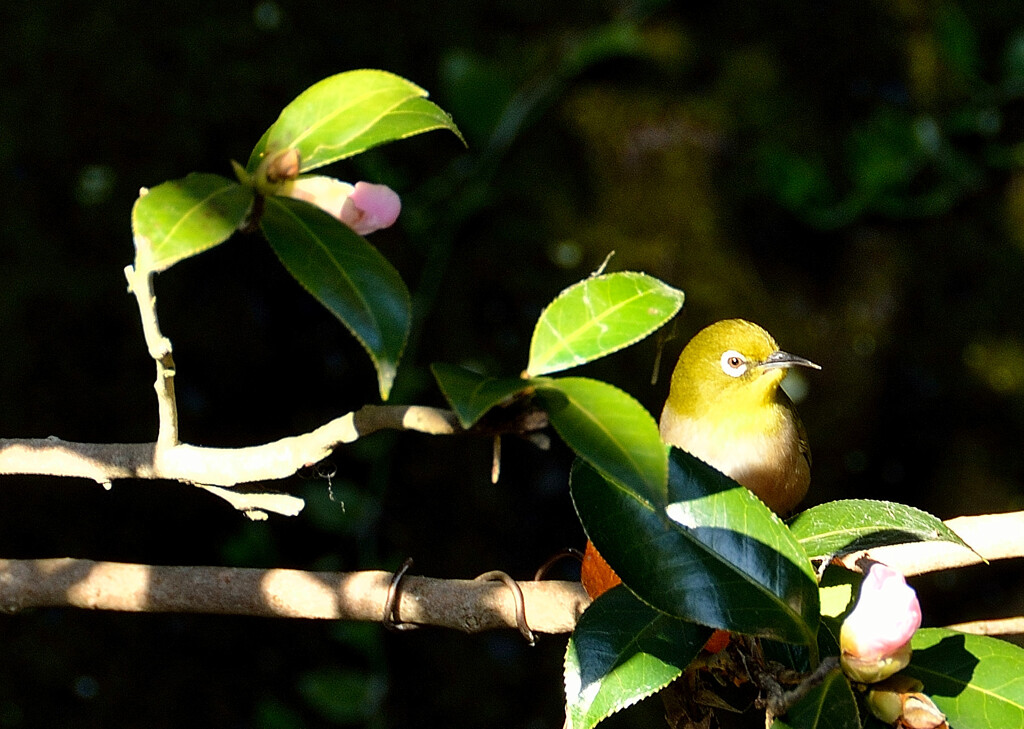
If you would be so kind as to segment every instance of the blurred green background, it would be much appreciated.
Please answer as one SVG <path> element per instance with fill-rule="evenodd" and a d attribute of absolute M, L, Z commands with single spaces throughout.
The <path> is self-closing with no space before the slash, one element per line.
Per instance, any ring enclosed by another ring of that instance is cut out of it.
<path fill-rule="evenodd" d="M 427 368 L 434 360 L 474 365 L 496 375 L 516 375 L 525 364 L 532 324 L 544 304 L 615 251 L 611 270 L 641 269 L 685 290 L 689 298 L 652 385 L 658 344 L 653 339 L 582 370 L 627 390 L 658 414 L 673 361 L 689 335 L 717 318 L 742 315 L 769 328 L 784 347 L 824 366 L 794 384 L 815 455 L 811 502 L 854 496 L 900 500 L 945 517 L 1024 508 L 1024 132 L 1024 10 L 1016 0 L 775 3 L 448 1 L 145 3 L 36 1 L 0 8 L 0 342 L 0 430 L 5 436 L 141 442 L 155 438 L 153 372 L 121 270 L 133 257 L 128 214 L 138 189 L 197 170 L 229 174 L 289 100 L 315 81 L 342 70 L 369 67 L 394 71 L 425 87 L 464 130 L 470 149 L 438 132 L 381 148 L 333 170 L 340 178 L 384 181 L 404 195 L 401 225 L 372 237 L 413 289 L 418 323 L 393 400 L 442 405 Z M 181 615 L 128 615 L 38 610 L 0 619 L 0 727 L 558 727 L 561 722 L 561 635 L 528 649 L 513 632 L 468 636 L 432 629 L 389 635 L 378 626 Z M 253 524 L 207 493 L 173 483 L 118 483 L 110 493 L 89 482 L 5 477 L 0 498 L 0 557 L 68 556 L 167 564 L 209 564 L 326 569 L 392 568 L 414 556 L 414 573 L 464 578 L 497 568 L 524 579 L 557 549 L 584 543 L 567 492 L 568 451 L 506 441 L 501 483 L 489 484 L 490 442 L 380 433 L 334 455 L 330 483 L 313 473 L 283 484 L 310 501 L 301 517 Z M 175 344 L 183 438 L 202 445 L 248 445 L 303 431 L 376 398 L 376 380 L 362 349 L 287 275 L 259 237 L 239 237 L 158 277 L 162 328 Z M 918 580 L 927 624 L 1021 614 L 1024 594 L 1011 568 L 994 566 Z M 658 726 L 661 707 L 649 701 L 608 726 Z"/>

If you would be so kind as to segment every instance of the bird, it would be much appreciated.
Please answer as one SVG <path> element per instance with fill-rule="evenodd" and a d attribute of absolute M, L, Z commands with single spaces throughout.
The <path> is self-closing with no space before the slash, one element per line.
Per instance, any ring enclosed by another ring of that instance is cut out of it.
<path fill-rule="evenodd" d="M 708 463 L 757 495 L 771 509 L 784 517 L 804 498 L 809 487 L 811 458 L 805 430 L 793 404 L 780 385 L 791 367 L 822 369 L 812 361 L 781 350 L 773 337 L 760 326 L 742 319 L 729 319 L 716 322 L 699 331 L 685 346 L 674 369 L 667 398 L 659 422 L 661 439 Z M 581 581 L 592 599 L 620 582 L 618 577 L 589 540 L 584 554 Z"/>

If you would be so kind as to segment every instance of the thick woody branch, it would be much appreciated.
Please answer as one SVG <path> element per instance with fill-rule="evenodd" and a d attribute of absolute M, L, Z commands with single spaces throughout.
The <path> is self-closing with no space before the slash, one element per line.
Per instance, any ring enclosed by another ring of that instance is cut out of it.
<path fill-rule="evenodd" d="M 392 574 L 381 571 L 334 573 L 278 569 L 155 566 L 72 559 L 45 559 L 37 560 L 0 560 L 0 608 L 10 613 L 33 607 L 72 607 L 133 612 L 180 612 L 318 619 L 336 619 L 380 622 L 384 617 Z M 511 590 L 502 583 L 407 576 L 402 579 L 393 617 L 401 624 L 441 626 L 471 633 L 498 628 L 516 628 L 516 603 Z M 590 600 L 578 583 L 557 581 L 519 582 L 524 597 L 526 620 L 535 633 L 569 633 Z"/>

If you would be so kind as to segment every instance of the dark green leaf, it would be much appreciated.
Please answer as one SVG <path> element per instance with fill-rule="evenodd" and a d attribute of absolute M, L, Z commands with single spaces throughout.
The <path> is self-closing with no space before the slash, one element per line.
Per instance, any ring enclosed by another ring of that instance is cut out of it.
<path fill-rule="evenodd" d="M 563 440 L 582 458 L 607 476 L 624 484 L 649 500 L 664 503 L 668 466 L 666 446 L 661 440 L 657 425 L 646 409 L 626 393 L 606 383 L 586 378 L 538 378 L 529 381 L 536 386 L 540 403 L 548 413 L 553 426 Z"/>
<path fill-rule="evenodd" d="M 578 514 L 589 538 L 629 588 L 652 606 L 677 617 L 712 627 L 807 645 L 813 649 L 819 618 L 818 586 L 810 563 L 785 525 L 750 492 L 684 451 L 671 449 L 667 506 L 635 490 L 603 477 L 578 460 L 571 475 L 571 493 Z"/>
<path fill-rule="evenodd" d="M 431 369 L 443 393 L 458 417 L 463 427 L 468 429 L 488 411 L 530 386 L 529 382 L 519 378 L 495 378 L 482 375 L 458 366 L 442 363 L 431 364 Z"/>
<path fill-rule="evenodd" d="M 202 173 L 193 173 L 182 179 L 162 183 L 138 198 L 132 210 L 132 223 L 136 244 L 136 271 L 164 271 L 177 262 L 213 247 L 227 239 L 243 221 L 252 203 L 253 195 L 251 190 L 219 175 Z"/>
<path fill-rule="evenodd" d="M 531 376 L 538 376 L 574 367 L 604 356 L 628 346 L 650 334 L 673 317 L 683 305 L 683 293 L 646 274 L 627 272 L 617 272 L 588 278 L 566 289 L 541 313 L 533 333 L 527 370 Z"/>
<path fill-rule="evenodd" d="M 246 167 L 250 173 L 255 171 L 266 154 L 294 148 L 300 152 L 300 172 L 306 172 L 386 143 L 436 129 L 448 129 L 461 138 L 458 129 L 444 111 L 425 99 L 427 91 L 398 76 L 378 70 L 359 70 L 337 74 L 314 84 L 286 106 L 278 119 L 258 142 Z"/>
<path fill-rule="evenodd" d="M 857 703 L 849 681 L 841 671 L 835 671 L 790 709 L 782 720 L 776 720 L 773 724 L 773 729 L 860 729 L 861 725 Z"/>
<path fill-rule="evenodd" d="M 826 557 L 893 544 L 924 541 L 947 541 L 971 548 L 940 520 L 924 511 L 898 503 L 857 499 L 829 502 L 809 509 L 799 514 L 790 521 L 790 529 L 810 557 Z"/>
<path fill-rule="evenodd" d="M 372 245 L 329 214 L 310 204 L 284 197 L 268 197 L 261 220 L 261 228 L 277 255 L 290 273 L 346 326 L 365 348 L 376 367 L 381 397 L 387 400 L 411 324 L 411 308 L 409 294 L 397 271 Z"/>
<path fill-rule="evenodd" d="M 1024 649 L 996 638 L 964 634 L 944 629 L 919 629 L 912 640 L 913 658 L 904 672 L 924 682 L 924 691 L 947 716 L 950 726 L 960 729 L 1018 729 L 1024 726 Z"/>
<path fill-rule="evenodd" d="M 589 729 L 602 720 L 667 686 L 698 654 L 712 632 L 708 629 L 670 617 L 644 604 L 623 586 L 618 586 L 600 596 L 582 615 L 569 642 L 565 660 L 565 682 L 569 723 L 570 729 Z"/>
<path fill-rule="evenodd" d="M 386 679 L 382 676 L 347 668 L 327 667 L 309 671 L 298 677 L 297 685 L 299 692 L 308 704 L 334 724 L 351 724 L 362 723 L 379 713 L 386 688 Z"/>

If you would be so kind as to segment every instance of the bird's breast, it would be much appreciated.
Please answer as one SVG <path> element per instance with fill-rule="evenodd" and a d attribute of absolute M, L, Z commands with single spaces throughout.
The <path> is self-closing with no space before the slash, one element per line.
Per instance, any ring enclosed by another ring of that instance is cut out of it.
<path fill-rule="evenodd" d="M 768 412 L 762 421 L 752 421 L 749 417 L 720 419 L 713 424 L 706 419 L 682 417 L 666 408 L 661 418 L 661 436 L 665 442 L 681 448 L 716 468 L 753 492 L 772 510 L 782 515 L 791 511 L 806 493 L 810 478 L 809 465 L 796 424 L 783 413 Z"/>

